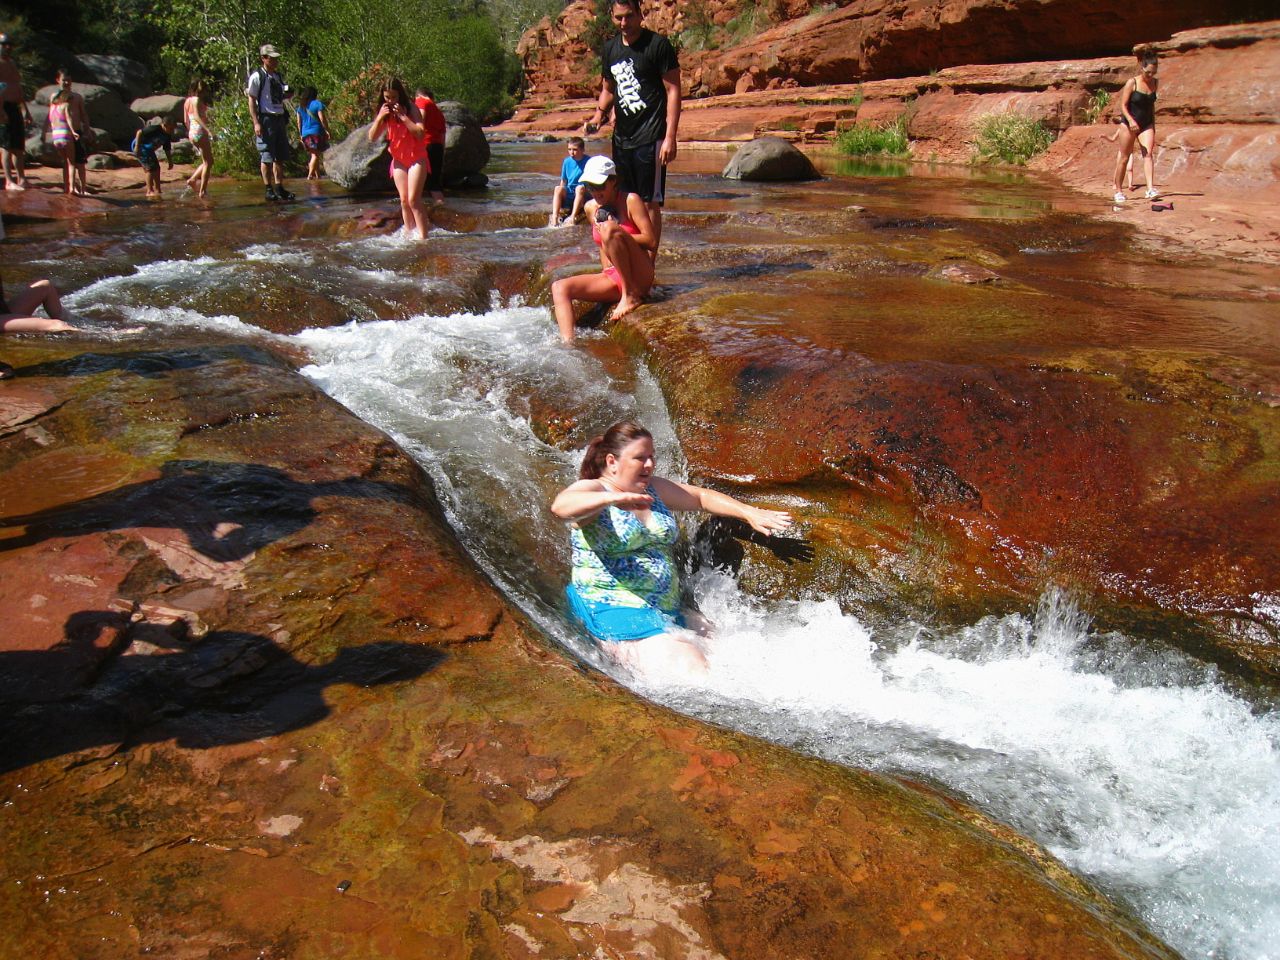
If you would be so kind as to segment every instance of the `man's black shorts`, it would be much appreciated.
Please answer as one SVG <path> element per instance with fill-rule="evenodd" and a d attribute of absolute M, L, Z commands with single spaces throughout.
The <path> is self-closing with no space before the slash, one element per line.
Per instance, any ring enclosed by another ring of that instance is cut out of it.
<path fill-rule="evenodd" d="M 655 202 L 661 205 L 665 199 L 666 168 L 658 162 L 660 141 L 631 148 L 621 148 L 615 143 L 613 147 L 613 157 L 621 185 L 628 191 L 637 193 L 646 203 Z"/>
<path fill-rule="evenodd" d="M 445 145 L 441 143 L 432 143 L 427 145 L 427 154 L 431 169 L 425 184 L 427 192 L 442 192 L 444 176 L 444 161 Z"/>
<path fill-rule="evenodd" d="M 25 125 L 19 105 L 13 102 L 5 101 L 4 108 L 7 118 L 7 141 L 4 145 L 6 149 L 16 152 L 25 150 Z"/>

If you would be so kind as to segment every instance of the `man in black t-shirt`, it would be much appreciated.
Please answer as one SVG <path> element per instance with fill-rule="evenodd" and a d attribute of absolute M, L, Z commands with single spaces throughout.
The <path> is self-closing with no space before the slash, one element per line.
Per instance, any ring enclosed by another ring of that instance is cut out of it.
<path fill-rule="evenodd" d="M 680 77 L 677 55 L 668 39 L 641 26 L 640 0 L 617 0 L 612 7 L 612 19 L 621 32 L 606 44 L 602 53 L 602 87 L 596 111 L 583 129 L 589 134 L 595 132 L 613 110 L 614 117 L 613 158 L 624 188 L 639 194 L 648 206 L 658 240 L 662 236 L 661 206 L 664 201 L 666 166 L 675 159 L 681 104 Z"/>

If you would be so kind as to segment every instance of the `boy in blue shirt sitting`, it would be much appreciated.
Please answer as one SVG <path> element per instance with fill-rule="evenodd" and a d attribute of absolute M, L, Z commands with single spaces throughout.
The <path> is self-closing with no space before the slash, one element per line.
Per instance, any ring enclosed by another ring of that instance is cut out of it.
<path fill-rule="evenodd" d="M 588 196 L 587 188 L 578 182 L 586 165 L 585 142 L 581 137 L 574 136 L 567 141 L 567 156 L 562 164 L 560 182 L 554 189 L 552 211 L 548 226 L 554 227 L 560 224 L 562 207 L 567 197 L 573 195 L 571 211 L 563 223 L 567 225 L 577 222 Z"/>

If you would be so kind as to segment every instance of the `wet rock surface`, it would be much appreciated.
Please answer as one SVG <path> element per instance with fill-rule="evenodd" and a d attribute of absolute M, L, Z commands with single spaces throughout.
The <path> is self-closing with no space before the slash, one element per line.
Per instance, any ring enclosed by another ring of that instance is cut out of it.
<path fill-rule="evenodd" d="M 658 957 L 911 956 L 973 952 L 992 957 L 1149 957 L 1169 954 L 1041 854 L 1020 852 L 1001 828 L 926 791 L 802 758 L 647 706 L 544 646 L 469 563 L 443 524 L 428 481 L 405 455 L 258 347 L 177 336 L 159 350 L 77 340 L 5 344 L 19 377 L 0 390 L 0 584 L 7 621 L 0 650 L 0 721 L 4 722 L 0 833 L 5 851 L 0 948 L 33 956 L 515 956 L 645 955 Z"/>

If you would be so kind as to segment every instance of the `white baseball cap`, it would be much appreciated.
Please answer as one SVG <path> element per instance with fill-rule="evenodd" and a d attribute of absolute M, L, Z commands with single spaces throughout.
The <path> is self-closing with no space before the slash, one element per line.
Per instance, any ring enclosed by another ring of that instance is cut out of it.
<path fill-rule="evenodd" d="M 611 158 L 599 155 L 589 158 L 579 179 L 582 183 L 594 186 L 603 186 L 609 178 L 616 175 L 616 167 Z"/>

